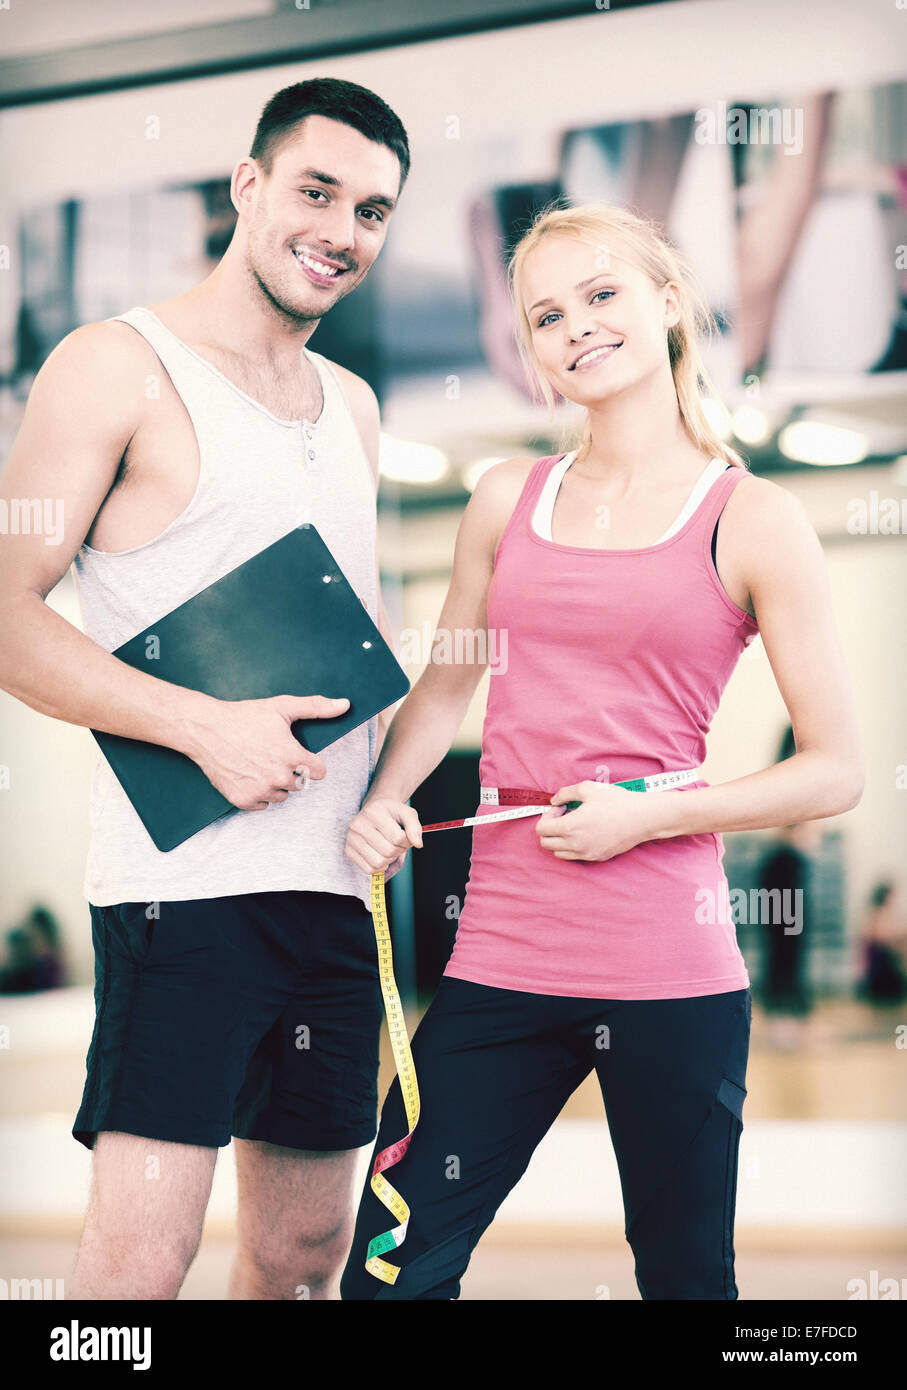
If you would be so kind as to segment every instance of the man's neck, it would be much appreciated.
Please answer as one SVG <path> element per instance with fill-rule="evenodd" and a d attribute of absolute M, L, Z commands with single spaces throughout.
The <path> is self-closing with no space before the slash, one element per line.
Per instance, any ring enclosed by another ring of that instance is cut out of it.
<path fill-rule="evenodd" d="M 304 318 L 284 312 L 269 299 L 251 275 L 238 283 L 236 273 L 225 274 L 222 261 L 213 273 L 193 289 L 153 307 L 155 312 L 177 335 L 193 345 L 206 345 L 224 353 L 238 356 L 267 367 L 277 375 L 297 372 L 304 357 L 303 349 L 319 324 L 321 318 Z"/>

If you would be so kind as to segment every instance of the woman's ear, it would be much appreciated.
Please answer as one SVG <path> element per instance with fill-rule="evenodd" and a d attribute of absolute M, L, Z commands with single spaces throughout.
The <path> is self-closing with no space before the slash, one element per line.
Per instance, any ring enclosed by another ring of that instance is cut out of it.
<path fill-rule="evenodd" d="M 676 282 L 670 281 L 665 286 L 663 292 L 665 296 L 665 314 L 663 323 L 666 329 L 677 325 L 681 316 L 681 309 L 680 290 Z"/>

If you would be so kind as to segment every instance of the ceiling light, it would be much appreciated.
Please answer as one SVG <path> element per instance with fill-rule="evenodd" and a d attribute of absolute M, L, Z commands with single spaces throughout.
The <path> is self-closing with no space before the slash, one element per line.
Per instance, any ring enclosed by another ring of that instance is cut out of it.
<path fill-rule="evenodd" d="M 441 480 L 448 471 L 448 460 L 443 451 L 435 447 L 393 437 L 382 433 L 380 437 L 379 463 L 381 475 L 390 480 L 417 485 L 432 485 Z"/>
<path fill-rule="evenodd" d="M 743 443 L 752 446 L 759 445 L 765 442 L 771 432 L 768 417 L 762 409 L 751 405 L 743 405 L 734 410 L 732 417 L 732 426 L 734 435 Z"/>
<path fill-rule="evenodd" d="M 854 464 L 863 460 L 867 455 L 867 437 L 862 433 L 819 421 L 801 420 L 785 426 L 780 433 L 778 443 L 780 451 L 791 460 L 812 465 L 831 466 Z"/>

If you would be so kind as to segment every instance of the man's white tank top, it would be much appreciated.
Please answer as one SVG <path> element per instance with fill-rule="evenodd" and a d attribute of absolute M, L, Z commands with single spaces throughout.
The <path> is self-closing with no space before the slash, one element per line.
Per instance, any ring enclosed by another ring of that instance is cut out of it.
<path fill-rule="evenodd" d="M 108 652 L 114 649 L 305 520 L 316 527 L 372 619 L 377 622 L 375 486 L 373 472 L 337 376 L 323 355 L 304 349 L 320 375 L 324 407 L 317 421 L 278 419 L 166 328 L 150 309 L 138 307 L 115 317 L 138 331 L 154 349 L 189 414 L 199 443 L 200 471 L 196 490 L 185 510 L 155 538 L 124 551 L 102 552 L 84 543 L 73 561 L 85 632 Z M 344 855 L 345 833 L 365 794 L 376 758 L 377 718 L 373 718 L 323 750 L 327 776 L 264 810 L 230 812 L 170 852 L 158 852 L 104 757 L 99 753 L 90 791 L 90 843 L 83 888 L 86 899 L 99 906 L 128 901 L 188 900 L 264 891 L 307 890 L 353 895 L 369 903 L 369 878 Z M 294 695 L 316 694 L 302 684 Z"/>

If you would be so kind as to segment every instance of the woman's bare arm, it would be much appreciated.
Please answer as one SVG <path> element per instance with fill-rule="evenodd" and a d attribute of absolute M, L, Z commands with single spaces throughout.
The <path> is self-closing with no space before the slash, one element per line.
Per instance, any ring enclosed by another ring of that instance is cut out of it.
<path fill-rule="evenodd" d="M 362 810 L 352 822 L 347 841 L 347 855 L 370 873 L 388 867 L 403 846 L 418 843 L 418 816 L 404 804 L 448 752 L 488 661 L 430 661 L 392 720 Z M 512 459 L 496 465 L 481 477 L 461 519 L 457 537 L 451 580 L 434 635 L 451 634 L 450 649 L 456 652 L 469 645 L 456 643 L 456 635 L 487 629 L 486 603 L 497 542 L 512 511 L 533 460 Z M 411 834 L 400 832 L 405 825 Z"/>
<path fill-rule="evenodd" d="M 831 816 L 853 809 L 861 799 L 865 778 L 864 760 L 850 679 L 835 622 L 826 562 L 816 533 L 799 499 L 767 479 L 752 479 L 740 485 L 729 538 L 750 591 L 765 650 L 795 733 L 796 755 L 774 766 L 714 787 L 662 793 L 650 800 L 657 822 L 656 838 L 693 833 L 760 829 Z"/>
<path fill-rule="evenodd" d="M 691 834 L 768 828 L 837 815 L 858 805 L 864 785 L 864 765 L 851 687 L 834 619 L 826 565 L 818 538 L 799 500 L 769 480 L 751 478 L 738 485 L 723 512 L 722 531 L 736 570 L 748 589 L 767 654 L 794 731 L 797 754 L 771 768 L 715 786 L 642 795 L 621 787 L 586 781 L 559 789 L 552 801 L 558 810 L 540 818 L 535 827 L 541 846 L 563 859 L 607 860 L 647 841 Z M 560 809 L 568 800 L 583 803 L 567 814 Z"/>

